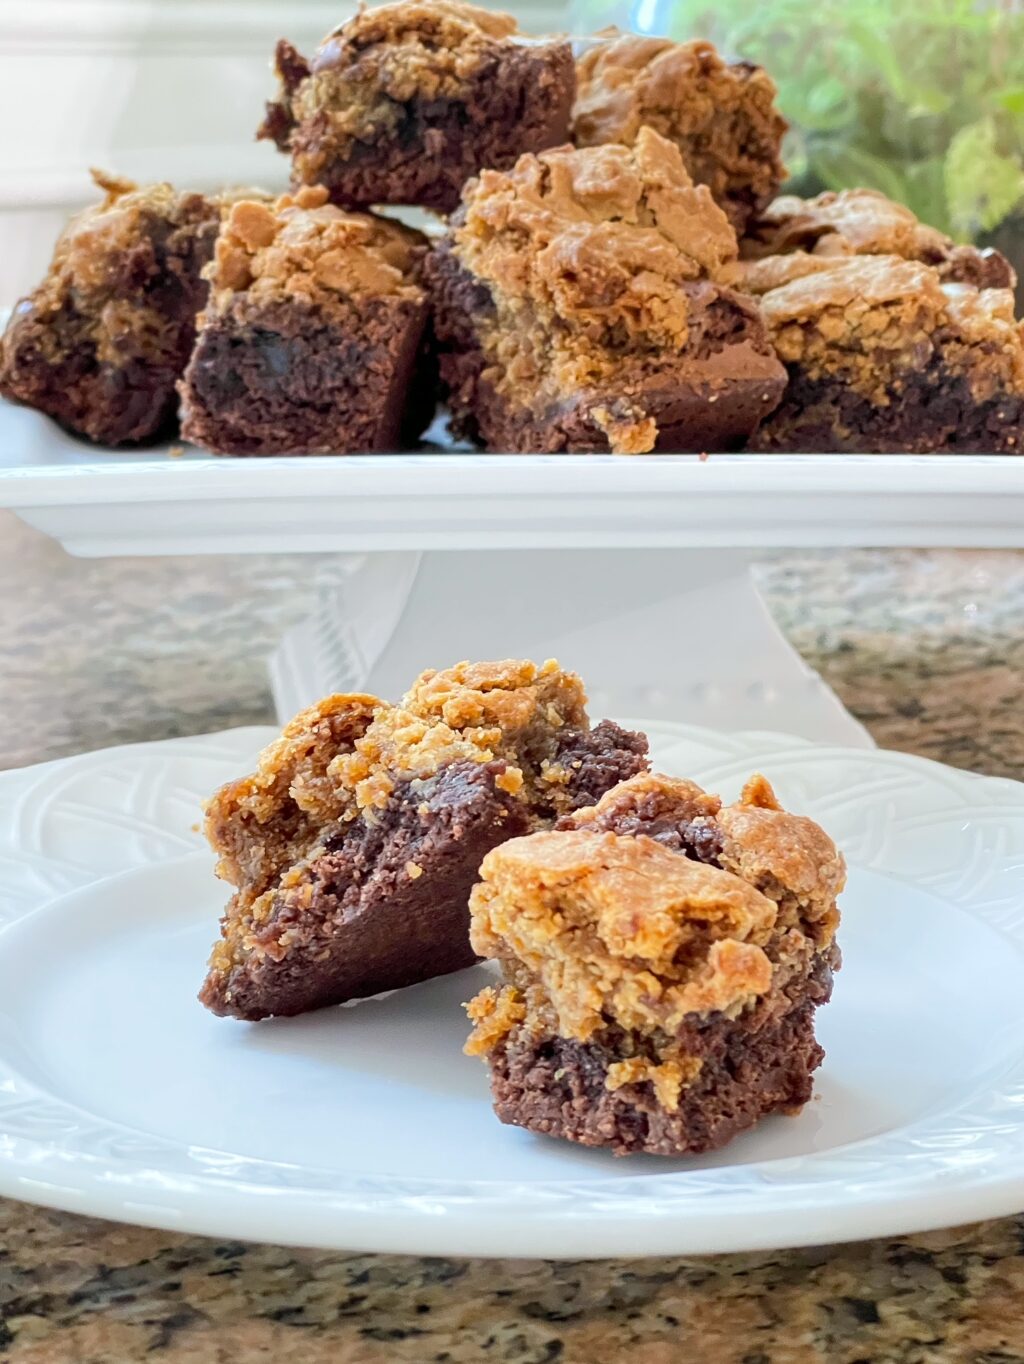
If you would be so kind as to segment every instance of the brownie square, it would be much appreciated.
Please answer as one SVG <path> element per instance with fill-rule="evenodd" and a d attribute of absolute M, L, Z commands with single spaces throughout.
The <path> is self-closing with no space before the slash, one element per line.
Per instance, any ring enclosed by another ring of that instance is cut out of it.
<path fill-rule="evenodd" d="M 177 405 L 176 383 L 185 367 L 194 340 L 196 315 L 206 299 L 207 286 L 200 273 L 211 257 L 220 217 L 219 203 L 195 193 L 180 193 L 164 183 L 139 188 L 128 181 L 95 174 L 96 183 L 106 193 L 103 202 L 74 218 L 59 238 L 47 276 L 39 286 L 16 305 L 0 346 L 0 393 L 45 413 L 69 430 L 102 445 L 121 446 L 156 440 L 175 431 Z"/>
<path fill-rule="evenodd" d="M 299 715 L 261 756 L 256 772 L 221 789 L 207 805 L 207 836 L 220 858 L 217 873 L 235 887 L 200 997 L 215 1013 L 246 1019 L 288 1015 L 393 989 L 472 965 L 476 958 L 468 937 L 468 898 L 484 854 L 510 837 L 546 827 L 647 766 L 645 737 L 605 721 L 591 728 L 580 678 L 555 664 L 508 660 L 423 673 L 397 707 L 368 695 L 332 696 Z"/>
<path fill-rule="evenodd" d="M 858 188 L 825 193 L 806 200 L 792 195 L 781 196 L 750 224 L 740 244 L 748 287 L 761 294 L 772 284 L 813 272 L 837 257 L 860 255 L 890 255 L 932 266 L 942 280 L 985 288 L 1014 289 L 1017 277 L 1009 261 L 997 250 L 956 243 L 945 234 L 919 221 L 912 211 L 875 190 Z"/>
<path fill-rule="evenodd" d="M 369 215 L 346 213 L 326 203 L 326 190 L 309 188 L 270 204 L 243 200 L 234 205 L 217 240 L 211 295 L 181 387 L 184 437 L 216 453 L 227 455 L 303 454 L 384 451 L 415 441 L 433 414 L 433 386 L 429 349 L 426 344 L 427 298 L 418 278 L 425 239 L 399 224 Z"/>
<path fill-rule="evenodd" d="M 678 145 L 687 170 L 696 183 L 706 185 L 739 234 L 751 217 L 769 204 L 786 175 L 780 148 L 788 125 L 775 105 L 777 90 L 764 69 L 748 62 L 725 62 L 710 42 L 699 40 L 684 42 L 611 32 L 585 47 L 577 63 L 577 94 L 572 117 L 572 138 L 578 147 L 612 143 L 634 144 L 641 127 L 648 126 Z"/>
<path fill-rule="evenodd" d="M 944 278 L 938 268 L 894 255 L 816 256 L 776 256 L 755 263 L 751 286 L 765 288 L 760 304 L 778 353 L 788 369 L 789 383 L 782 402 L 752 438 L 751 449 L 766 451 L 830 451 L 868 453 L 1020 453 L 1024 439 L 1024 326 L 1014 319 L 1014 297 L 1010 289 L 980 289 Z M 797 266 L 791 279 L 785 269 Z"/>
<path fill-rule="evenodd" d="M 562 818 L 554 830 L 513 839 L 486 855 L 471 900 L 471 941 L 479 953 L 500 963 L 504 983 L 482 990 L 467 1007 L 475 1028 L 465 1050 L 488 1061 L 495 1111 L 501 1121 L 544 1135 L 627 1154 L 686 1155 L 717 1149 L 770 1113 L 795 1113 L 811 1096 L 813 1074 L 824 1054 L 814 1035 L 814 1010 L 830 998 L 833 971 L 839 967 L 836 899 L 846 879 L 843 859 L 817 824 L 782 810 L 764 777 L 751 778 L 739 801 L 729 807 L 691 782 L 643 773 L 610 790 L 595 806 Z"/>
<path fill-rule="evenodd" d="M 729 450 L 740 446 L 778 401 L 785 381 L 754 302 L 731 287 L 737 275 L 735 233 L 705 187 L 693 187 L 676 146 L 645 127 L 633 146 L 566 147 L 523 157 L 509 173 L 487 171 L 466 187 L 463 207 L 425 265 L 433 301 L 442 385 L 457 432 L 499 452 L 617 452 Z"/>
<path fill-rule="evenodd" d="M 276 66 L 281 86 L 281 100 L 271 104 L 257 136 L 271 139 L 292 158 L 293 184 L 322 184 L 340 205 L 410 204 L 448 213 L 457 206 L 463 183 L 484 167 L 505 168 L 523 151 L 538 151 L 566 140 L 574 87 L 574 63 L 568 42 L 525 39 L 510 16 L 447 0 L 408 0 L 361 11 L 325 39 L 309 62 L 284 40 L 277 47 Z"/>

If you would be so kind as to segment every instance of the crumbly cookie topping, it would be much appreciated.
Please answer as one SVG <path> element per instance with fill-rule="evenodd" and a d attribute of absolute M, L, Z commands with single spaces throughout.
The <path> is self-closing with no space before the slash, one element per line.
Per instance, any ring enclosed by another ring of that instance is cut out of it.
<path fill-rule="evenodd" d="M 225 306 L 232 294 L 244 292 L 262 301 L 282 296 L 314 300 L 343 294 L 353 296 L 396 296 L 419 300 L 423 294 L 415 278 L 424 240 L 420 234 L 395 222 L 364 213 L 345 212 L 329 204 L 326 189 L 309 186 L 279 197 L 275 203 L 244 199 L 232 204 L 217 241 L 214 263 L 210 271 L 217 306 Z"/>
<path fill-rule="evenodd" d="M 579 147 L 613 143 L 634 144 L 643 126 L 653 129 L 678 145 L 688 170 L 696 181 L 705 184 L 740 229 L 749 213 L 769 201 L 786 175 L 780 156 L 781 141 L 787 125 L 775 105 L 776 87 L 764 70 L 748 63 L 727 64 L 709 42 L 700 40 L 683 43 L 613 32 L 583 53 L 577 64 L 578 91 L 573 117 L 573 139 Z"/>
<path fill-rule="evenodd" d="M 833 258 L 828 265 L 767 290 L 760 302 L 778 354 L 785 363 L 799 366 L 810 378 L 838 377 L 878 404 L 885 405 L 904 372 L 923 370 L 938 354 L 949 372 L 966 375 L 979 399 L 1003 389 L 1024 393 L 1024 326 L 1014 320 L 1013 296 L 1008 290 L 985 289 L 943 282 L 936 268 L 895 256 L 867 255 Z"/>

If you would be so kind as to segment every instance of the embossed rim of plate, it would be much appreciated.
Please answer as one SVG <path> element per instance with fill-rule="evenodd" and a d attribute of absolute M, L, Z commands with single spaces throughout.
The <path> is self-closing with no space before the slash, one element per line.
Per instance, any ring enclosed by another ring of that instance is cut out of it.
<path fill-rule="evenodd" d="M 962 1103 L 881 1135 L 820 1154 L 674 1174 L 643 1174 L 619 1180 L 513 1183 L 359 1177 L 206 1151 L 122 1128 L 28 1085 L 0 1053 L 0 1193 L 63 1209 L 182 1231 L 330 1248 L 433 1254 L 582 1257 L 752 1250 L 904 1233 L 1014 1212 L 1024 1206 L 1024 1039 L 1020 1056 L 996 1078 L 965 1092 Z M 980 919 L 1024 949 L 1024 786 L 896 753 L 819 747 L 786 735 L 724 735 L 683 725 L 631 723 L 647 728 L 663 766 L 685 752 L 686 769 L 709 783 L 731 785 L 758 765 L 785 779 L 789 799 L 827 821 L 829 803 L 862 801 L 866 814 L 858 837 L 843 840 L 851 862 L 924 887 Z M 202 845 L 192 827 L 196 794 L 238 771 L 275 731 L 254 728 L 112 749 L 0 775 L 0 930 L 69 892 L 137 866 L 171 862 Z M 115 816 L 132 841 L 72 838 L 77 855 L 56 857 L 46 844 Z M 899 834 L 928 827 L 948 853 L 942 865 L 918 866 L 919 842 Z M 169 790 L 161 786 L 171 758 L 177 775 Z"/>

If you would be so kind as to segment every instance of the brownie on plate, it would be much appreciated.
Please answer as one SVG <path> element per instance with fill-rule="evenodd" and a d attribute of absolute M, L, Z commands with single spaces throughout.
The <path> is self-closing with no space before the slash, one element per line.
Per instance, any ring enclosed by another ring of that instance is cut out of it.
<path fill-rule="evenodd" d="M 750 217 L 769 205 L 786 175 L 780 151 L 787 124 L 775 105 L 776 86 L 761 67 L 745 62 L 726 63 L 710 42 L 699 40 L 682 43 L 610 31 L 585 48 L 577 63 L 577 95 L 573 113 L 572 137 L 578 147 L 614 142 L 632 144 L 643 126 L 651 127 L 679 146 L 685 166 L 696 183 L 707 185 L 740 234 Z"/>
<path fill-rule="evenodd" d="M 323 184 L 341 205 L 410 204 L 448 213 L 457 205 L 463 182 L 483 168 L 505 168 L 522 152 L 542 150 L 566 139 L 574 89 L 574 63 L 568 41 L 527 39 L 510 16 L 452 0 L 404 0 L 359 12 L 326 38 L 309 62 L 284 40 L 278 45 L 276 63 L 281 85 L 281 100 L 270 105 L 259 134 L 292 156 L 293 184 Z"/>
<path fill-rule="evenodd" d="M 759 301 L 777 351 L 790 375 L 783 401 L 753 436 L 750 448 L 765 451 L 1020 453 L 1024 442 L 1024 325 L 1015 320 L 1012 290 L 978 287 L 944 278 L 939 268 L 895 255 L 775 257 L 756 262 L 759 273 L 747 286 L 766 289 Z M 796 263 L 795 277 L 786 279 L 786 263 Z M 803 270 L 808 260 L 816 262 L 813 274 Z"/>
<path fill-rule="evenodd" d="M 740 245 L 749 287 L 761 293 L 776 283 L 824 268 L 837 257 L 860 255 L 890 255 L 931 265 L 943 280 L 974 285 L 979 288 L 1014 288 L 1017 278 L 1009 261 L 999 251 L 958 244 L 941 232 L 920 222 L 911 210 L 872 189 L 854 189 L 824 193 L 810 199 L 782 195 L 749 225 Z"/>
<path fill-rule="evenodd" d="M 521 158 L 510 172 L 485 171 L 466 187 L 463 206 L 427 260 L 442 381 L 457 432 L 499 452 L 609 452 L 729 450 L 742 444 L 780 399 L 785 380 L 754 301 L 732 287 L 738 274 L 736 235 L 706 187 L 692 185 L 676 145 L 643 127 L 632 146 L 563 147 Z"/>
<path fill-rule="evenodd" d="M 273 203 L 241 200 L 233 205 L 217 240 L 210 298 L 181 388 L 183 436 L 217 454 L 234 455 L 340 453 L 387 450 L 416 439 L 433 414 L 433 382 L 424 336 L 428 307 L 420 276 L 425 238 L 399 223 L 330 206 L 324 189 L 306 187 Z"/>
<path fill-rule="evenodd" d="M 483 989 L 467 1007 L 475 1026 L 466 1050 L 488 1060 L 495 1110 L 501 1121 L 539 1133 L 628 1154 L 685 1155 L 718 1148 L 771 1112 L 796 1113 L 812 1094 L 812 1075 L 824 1056 L 814 1034 L 814 1012 L 830 998 L 833 971 L 838 967 L 836 898 L 845 881 L 844 860 L 816 823 L 783 811 L 764 777 L 752 777 L 738 802 L 729 807 L 691 782 L 643 773 L 610 790 L 596 805 L 561 819 L 555 830 L 513 839 L 487 854 L 470 901 L 472 946 L 501 965 L 503 984 Z"/>
<path fill-rule="evenodd" d="M 215 1013 L 246 1019 L 293 1014 L 400 987 L 469 966 L 476 958 L 468 938 L 468 898 L 483 856 L 505 839 L 551 825 L 557 817 L 591 804 L 618 781 L 647 769 L 646 739 L 606 721 L 590 728 L 581 680 L 551 661 L 542 666 L 511 660 L 423 673 L 397 707 L 367 695 L 333 695 L 299 715 L 261 756 L 256 772 L 219 790 L 207 806 L 206 832 L 220 859 L 217 873 L 235 887 L 200 997 Z"/>
<path fill-rule="evenodd" d="M 195 334 L 195 318 L 207 294 L 201 271 L 212 255 L 221 210 L 218 202 L 196 193 L 180 193 L 166 183 L 139 187 L 130 182 L 94 172 L 94 179 L 106 198 L 72 220 L 58 241 L 48 273 L 40 285 L 16 305 L 0 346 L 0 393 L 42 411 L 69 430 L 103 445 L 120 446 L 154 440 L 173 432 L 177 413 L 176 383 L 185 368 Z"/>

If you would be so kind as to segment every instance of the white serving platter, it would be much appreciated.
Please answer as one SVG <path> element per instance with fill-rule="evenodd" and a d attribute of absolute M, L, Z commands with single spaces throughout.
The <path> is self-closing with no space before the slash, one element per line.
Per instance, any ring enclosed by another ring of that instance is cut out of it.
<path fill-rule="evenodd" d="M 731 797 L 754 766 L 767 772 L 788 804 L 819 818 L 846 850 L 852 868 L 841 933 L 845 964 L 818 1028 L 827 1053 L 813 1100 L 798 1118 L 774 1118 L 714 1156 L 688 1161 L 612 1157 L 502 1127 L 490 1113 L 484 1067 L 460 1053 L 467 1026 L 459 1005 L 481 984 L 482 968 L 350 1007 L 253 1026 L 211 1017 L 194 999 L 224 894 L 194 828 L 200 797 L 246 768 L 272 731 L 260 728 L 111 750 L 0 775 L 0 1193 L 69 1210 L 191 1232 L 321 1247 L 428 1254 L 567 1257 L 695 1253 L 768 1248 L 902 1233 L 1020 1211 L 1024 1191 L 1024 785 L 969 775 L 897 753 L 820 747 L 775 734 L 722 734 L 661 722 L 648 726 L 657 765 L 696 776 Z"/>
<path fill-rule="evenodd" d="M 795 547 L 832 546 L 933 546 L 1016 547 L 1024 545 L 1024 458 L 997 456 L 714 455 L 705 460 L 695 456 L 500 456 L 462 451 L 349 457 L 226 459 L 168 445 L 145 453 L 101 452 L 74 439 L 35 412 L 0 401 L 0 504 L 60 541 L 73 554 L 89 556 L 298 551 L 385 551 L 451 549 Z"/>

